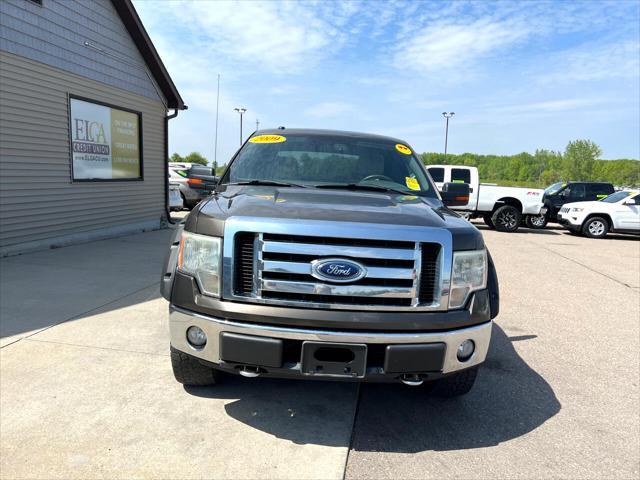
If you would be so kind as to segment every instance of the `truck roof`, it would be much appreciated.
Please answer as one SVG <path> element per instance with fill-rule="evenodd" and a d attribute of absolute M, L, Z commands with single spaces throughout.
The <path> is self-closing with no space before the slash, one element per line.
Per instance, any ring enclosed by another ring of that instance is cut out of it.
<path fill-rule="evenodd" d="M 341 136 L 355 138 L 383 140 L 398 143 L 407 144 L 407 142 L 401 139 L 393 137 L 375 134 L 358 132 L 337 130 L 317 129 L 293 128 L 277 128 L 273 129 L 266 129 L 255 131 L 253 135 L 263 135 L 267 134 L 272 135 L 284 135 L 287 133 L 294 135 L 335 136 Z"/>

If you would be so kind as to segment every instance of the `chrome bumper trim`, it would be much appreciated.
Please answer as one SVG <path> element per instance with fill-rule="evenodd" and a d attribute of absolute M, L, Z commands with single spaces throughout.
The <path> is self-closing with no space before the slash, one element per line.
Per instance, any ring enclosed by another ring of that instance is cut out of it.
<path fill-rule="evenodd" d="M 443 373 L 448 373 L 467 368 L 482 363 L 486 358 L 491 336 L 492 322 L 466 328 L 444 332 L 422 333 L 349 332 L 293 328 L 233 322 L 184 310 L 171 305 L 170 312 L 170 333 L 172 346 L 191 355 L 213 363 L 220 363 L 219 350 L 219 337 L 221 332 L 230 332 L 249 335 L 286 339 L 352 343 L 363 344 L 404 344 L 427 343 L 446 343 L 446 349 Z M 193 325 L 200 327 L 207 334 L 208 340 L 204 348 L 196 349 L 186 342 L 186 329 Z M 469 360 L 461 363 L 457 358 L 457 349 L 460 343 L 468 339 L 473 340 L 477 349 Z"/>

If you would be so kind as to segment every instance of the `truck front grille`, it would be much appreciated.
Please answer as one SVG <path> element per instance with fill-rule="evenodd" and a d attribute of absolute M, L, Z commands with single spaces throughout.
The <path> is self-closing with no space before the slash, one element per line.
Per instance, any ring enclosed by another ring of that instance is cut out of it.
<path fill-rule="evenodd" d="M 435 305 L 440 299 L 440 271 L 441 244 L 430 243 L 368 239 L 347 239 L 331 237 L 238 232 L 235 237 L 234 244 L 233 292 L 235 297 L 244 297 L 261 303 L 322 308 L 365 309 L 369 307 L 393 309 Z M 320 280 L 312 275 L 312 261 L 325 258 L 338 258 L 355 261 L 366 267 L 367 275 L 355 282 L 341 283 Z"/>

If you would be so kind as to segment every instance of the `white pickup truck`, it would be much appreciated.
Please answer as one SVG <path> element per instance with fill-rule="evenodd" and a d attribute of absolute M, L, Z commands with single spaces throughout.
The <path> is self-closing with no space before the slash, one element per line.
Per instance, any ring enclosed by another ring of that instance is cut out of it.
<path fill-rule="evenodd" d="M 536 228 L 536 219 L 547 212 L 542 201 L 544 190 L 515 187 L 504 187 L 493 184 L 480 184 L 477 167 L 458 165 L 428 165 L 427 169 L 438 189 L 442 189 L 445 183 L 465 183 L 470 185 L 470 195 L 467 205 L 452 208 L 468 218 L 482 217 L 486 225 L 499 231 L 510 232 L 517 231 L 523 220 L 528 227 Z"/>

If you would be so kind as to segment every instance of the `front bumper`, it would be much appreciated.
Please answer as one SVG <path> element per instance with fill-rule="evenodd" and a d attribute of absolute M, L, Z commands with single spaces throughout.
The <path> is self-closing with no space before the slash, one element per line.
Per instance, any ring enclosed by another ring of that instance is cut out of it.
<path fill-rule="evenodd" d="M 237 373 L 241 369 L 246 366 L 257 369 L 264 375 L 285 377 L 322 378 L 316 375 L 309 376 L 303 373 L 299 354 L 302 342 L 307 341 L 367 345 L 370 353 L 366 363 L 366 373 L 361 380 L 372 381 L 392 381 L 399 378 L 402 374 L 419 374 L 428 379 L 434 378 L 478 365 L 485 360 L 490 342 L 492 325 L 491 321 L 478 325 L 440 332 L 413 332 L 391 333 L 376 331 L 350 331 L 298 328 L 231 321 L 186 310 L 172 305 L 170 309 L 170 325 L 171 343 L 174 348 L 186 353 L 215 368 Z M 270 360 L 261 365 L 258 359 L 246 364 L 237 360 L 226 362 L 221 354 L 221 341 L 223 333 L 244 335 L 266 339 L 282 340 L 285 354 L 279 363 L 274 363 Z M 401 371 L 387 372 L 384 368 L 390 346 L 403 345 L 435 345 L 444 344 L 443 356 L 438 368 L 425 371 Z M 186 337 L 186 331 L 191 326 L 197 326 L 206 333 L 208 340 L 203 348 L 197 349 L 189 344 Z M 462 362 L 457 359 L 457 347 L 465 340 L 472 340 L 475 345 L 474 354 L 467 360 Z"/>
<path fill-rule="evenodd" d="M 557 218 L 557 222 L 565 228 L 575 232 L 580 231 L 582 226 L 582 222 L 578 223 L 572 222 L 570 218 L 567 218 L 568 213 L 558 213 Z"/>

